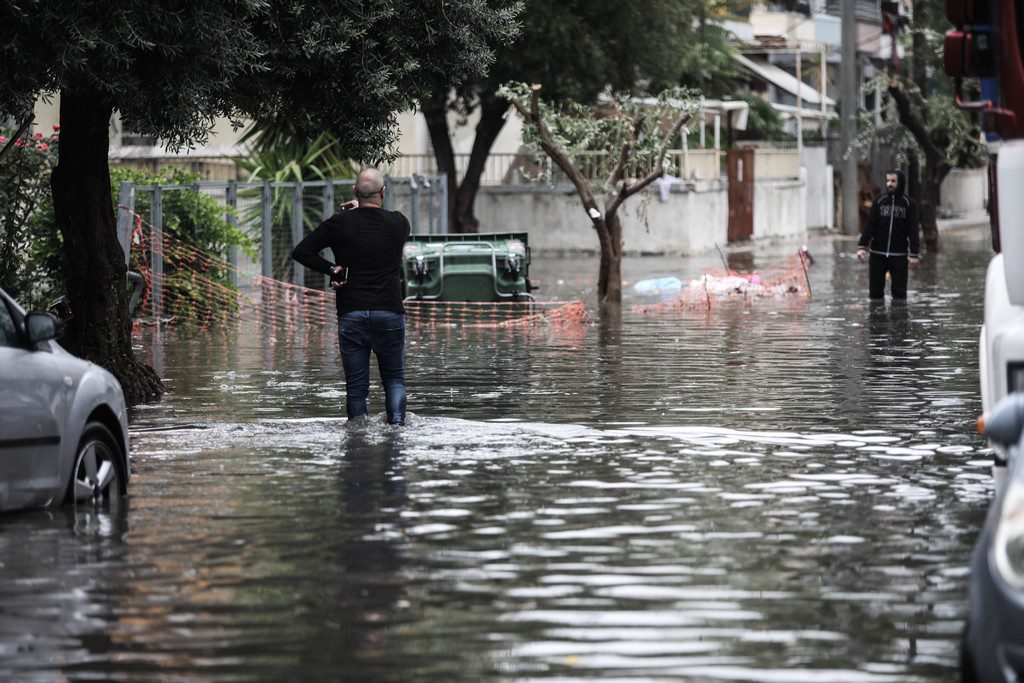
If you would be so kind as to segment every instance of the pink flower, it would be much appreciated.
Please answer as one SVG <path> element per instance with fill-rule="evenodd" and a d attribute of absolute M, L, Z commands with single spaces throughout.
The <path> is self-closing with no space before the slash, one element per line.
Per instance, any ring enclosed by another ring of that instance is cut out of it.
<path fill-rule="evenodd" d="M 57 140 L 59 136 L 55 134 L 50 136 L 51 141 L 53 141 Z"/>
<path fill-rule="evenodd" d="M 53 129 L 55 132 L 59 132 L 60 128 L 60 125 L 55 125 L 54 124 Z"/>
<path fill-rule="evenodd" d="M 37 133 L 34 134 L 34 138 L 37 139 L 42 139 L 42 133 L 37 132 Z"/>
<path fill-rule="evenodd" d="M 44 151 L 48 150 L 50 148 L 44 143 L 39 143 L 36 147 L 37 150 Z"/>
<path fill-rule="evenodd" d="M 6 137 L 4 136 L 0 136 L 0 143 L 5 143 L 6 141 Z"/>
<path fill-rule="evenodd" d="M 22 143 L 21 144 L 21 140 L 16 140 L 15 143 L 15 147 L 20 147 Z"/>

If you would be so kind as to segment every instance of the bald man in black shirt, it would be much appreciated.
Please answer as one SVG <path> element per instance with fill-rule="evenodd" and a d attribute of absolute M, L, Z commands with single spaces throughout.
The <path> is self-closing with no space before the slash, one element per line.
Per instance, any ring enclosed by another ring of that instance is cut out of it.
<path fill-rule="evenodd" d="M 404 425 L 406 412 L 406 392 L 404 378 L 404 353 L 405 321 L 401 282 L 401 255 L 404 244 L 411 232 L 409 221 L 399 212 L 388 211 L 380 208 L 387 190 L 383 176 L 375 169 L 367 168 L 359 174 L 355 187 L 356 200 L 343 205 L 342 212 L 328 218 L 294 248 L 291 257 L 312 270 L 331 276 L 331 286 L 336 290 L 340 345 L 346 382 L 346 406 L 349 419 L 367 415 L 370 351 L 376 355 L 381 378 L 385 391 L 388 424 Z M 330 263 L 319 254 L 326 248 L 332 249 L 338 264 Z"/>

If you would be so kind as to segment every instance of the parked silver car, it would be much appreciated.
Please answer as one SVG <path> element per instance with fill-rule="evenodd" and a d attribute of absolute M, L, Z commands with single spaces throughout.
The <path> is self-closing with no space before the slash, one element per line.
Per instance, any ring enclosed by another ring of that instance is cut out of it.
<path fill-rule="evenodd" d="M 47 313 L 27 313 L 0 288 L 0 511 L 64 503 L 119 507 L 125 494 L 130 473 L 126 407 L 121 386 L 108 371 L 65 352 L 56 342 L 58 321 Z"/>

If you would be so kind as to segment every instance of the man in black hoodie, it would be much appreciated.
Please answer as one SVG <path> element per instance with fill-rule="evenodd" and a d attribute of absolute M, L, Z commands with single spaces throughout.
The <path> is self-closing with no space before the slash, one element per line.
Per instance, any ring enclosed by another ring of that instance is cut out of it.
<path fill-rule="evenodd" d="M 869 261 L 869 296 L 873 299 L 883 299 L 887 272 L 892 280 L 891 291 L 893 299 L 906 299 L 907 293 L 908 268 L 916 266 L 920 261 L 919 242 L 919 222 L 917 205 L 905 192 L 905 178 L 900 170 L 890 170 L 886 172 L 887 192 L 879 196 L 872 206 L 858 245 L 857 256 L 862 261 Z"/>

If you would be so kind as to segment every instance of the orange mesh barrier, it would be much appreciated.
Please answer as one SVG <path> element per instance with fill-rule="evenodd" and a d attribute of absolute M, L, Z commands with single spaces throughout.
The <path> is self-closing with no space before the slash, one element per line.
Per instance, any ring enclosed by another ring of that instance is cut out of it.
<path fill-rule="evenodd" d="M 740 274 L 730 270 L 723 274 L 719 271 L 707 271 L 700 277 L 685 284 L 680 294 L 670 299 L 649 305 L 636 306 L 634 310 L 642 314 L 656 314 L 682 310 L 710 310 L 717 305 L 723 305 L 732 302 L 796 296 L 810 297 L 812 291 L 808 271 L 812 260 L 806 249 L 802 249 L 782 263 L 768 268 L 759 273 Z"/>
<path fill-rule="evenodd" d="M 180 322 L 205 327 L 231 320 L 256 319 L 270 326 L 335 326 L 337 321 L 334 292 L 302 287 L 240 269 L 210 253 L 189 245 L 166 233 L 156 237 L 153 226 L 134 213 L 135 225 L 131 241 L 131 269 L 141 274 L 145 282 L 135 325 Z M 425 301 L 406 301 L 406 319 L 413 324 L 437 327 L 515 328 L 541 325 L 588 325 L 592 321 L 581 301 L 561 302 L 439 302 Z M 155 257 L 162 261 L 163 274 L 154 273 L 152 266 Z M 158 311 L 154 311 L 153 280 L 161 284 L 156 302 Z"/>
<path fill-rule="evenodd" d="M 405 302 L 407 317 L 410 321 L 426 325 L 449 326 L 458 325 L 470 327 L 525 327 L 540 324 L 563 325 L 578 325 L 592 323 L 589 315 L 581 301 L 561 302 L 524 301 L 520 302 L 445 302 L 425 300 L 411 300 Z"/>

